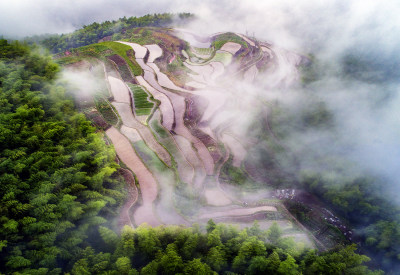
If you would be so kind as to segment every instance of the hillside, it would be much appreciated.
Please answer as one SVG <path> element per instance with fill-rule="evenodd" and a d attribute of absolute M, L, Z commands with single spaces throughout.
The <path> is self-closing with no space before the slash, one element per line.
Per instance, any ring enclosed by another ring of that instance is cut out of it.
<path fill-rule="evenodd" d="M 1 178 L 2 192 L 1 272 L 27 274 L 121 274 L 266 274 L 383 274 L 370 271 L 362 264 L 370 258 L 356 253 L 356 242 L 361 246 L 360 252 L 368 254 L 377 248 L 375 265 L 385 258 L 396 264 L 398 237 L 397 208 L 383 199 L 382 182 L 370 175 L 343 176 L 340 182 L 331 183 L 333 171 L 342 169 L 338 156 L 322 157 L 316 161 L 329 166 L 329 173 L 303 169 L 298 160 L 299 153 L 289 147 L 289 127 L 300 127 L 300 131 L 315 129 L 334 130 L 333 116 L 323 103 L 312 97 L 297 114 L 268 95 L 299 87 L 306 87 L 319 76 L 312 58 L 239 33 L 225 32 L 203 37 L 185 29 L 169 28 L 173 15 L 164 14 L 89 25 L 69 35 L 32 39 L 52 50 L 55 63 L 28 46 L 1 40 L 0 78 L 2 102 Z M 180 14 L 178 20 L 190 20 L 191 14 Z M 357 230 L 367 224 L 365 231 Z"/>
<path fill-rule="evenodd" d="M 279 106 L 274 107 L 257 94 L 246 93 L 246 100 L 238 100 L 243 83 L 253 85 L 261 81 L 268 83 L 267 89 L 284 89 L 296 84 L 300 79 L 303 68 L 307 68 L 310 60 L 306 57 L 244 35 L 232 33 L 222 33 L 209 37 L 200 37 L 188 31 L 163 28 L 135 28 L 123 40 L 98 43 L 70 50 L 58 56 L 58 62 L 73 71 L 92 72 L 87 76 L 99 81 L 99 77 L 109 91 L 103 91 L 101 97 L 108 107 L 99 109 L 99 99 L 78 98 L 80 109 L 105 131 L 123 164 L 135 174 L 142 197 L 134 206 L 129 200 L 130 212 L 126 210 L 120 220 L 129 221 L 129 225 L 137 226 L 144 222 L 154 226 L 163 224 L 189 225 L 195 222 L 204 224 L 210 219 L 243 228 L 250 227 L 257 219 L 262 230 L 267 230 L 274 221 L 282 227 L 284 236 L 291 237 L 311 248 L 326 250 L 341 244 L 350 244 L 353 239 L 359 241 L 363 236 L 353 236 L 352 223 L 357 225 L 357 220 L 350 220 L 336 207 L 331 208 L 329 199 L 321 195 L 322 201 L 315 196 L 321 189 L 308 189 L 306 177 L 299 186 L 297 176 L 287 172 L 278 159 L 285 146 L 280 138 L 280 128 L 275 121 L 283 118 L 275 114 Z M 318 127 L 329 120 L 329 114 L 322 104 L 313 113 L 305 114 L 306 127 Z M 244 121 L 233 121 L 242 116 L 248 116 Z M 249 132 L 245 127 L 254 127 L 257 131 Z M 99 98 L 100 94 L 93 90 L 94 98 Z M 256 117 L 260 118 L 261 125 L 256 121 Z M 340 211 L 334 214 L 333 209 Z"/>

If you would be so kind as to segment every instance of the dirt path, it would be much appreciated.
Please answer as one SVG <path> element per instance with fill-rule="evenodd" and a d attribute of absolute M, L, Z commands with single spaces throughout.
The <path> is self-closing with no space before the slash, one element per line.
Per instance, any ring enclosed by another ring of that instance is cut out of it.
<path fill-rule="evenodd" d="M 157 226 L 161 224 L 153 211 L 153 203 L 157 196 L 158 191 L 156 181 L 153 176 L 145 166 L 137 155 L 128 139 L 115 128 L 111 127 L 105 132 L 113 144 L 117 154 L 120 159 L 136 176 L 139 183 L 142 196 L 142 205 L 135 210 L 134 215 L 134 220 L 137 226 L 145 222 L 152 226 Z"/>

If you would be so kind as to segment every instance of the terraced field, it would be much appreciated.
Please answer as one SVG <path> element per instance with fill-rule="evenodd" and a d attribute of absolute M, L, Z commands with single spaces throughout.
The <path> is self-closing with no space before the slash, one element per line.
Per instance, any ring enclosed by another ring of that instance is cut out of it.
<path fill-rule="evenodd" d="M 150 115 L 154 107 L 154 99 L 151 99 L 149 95 L 142 86 L 138 85 L 128 84 L 128 85 L 132 92 L 134 97 L 135 112 L 137 116 L 144 115 Z"/>
<path fill-rule="evenodd" d="M 205 223 L 210 219 L 238 225 L 239 227 L 250 226 L 253 221 L 258 220 L 266 227 L 274 220 L 282 224 L 291 224 L 293 229 L 289 233 L 305 239 L 309 245 L 313 245 L 304 232 L 295 226 L 296 221 L 282 210 L 284 206 L 278 200 L 272 200 L 269 193 L 262 197 L 256 190 L 233 192 L 226 186 L 238 184 L 237 176 L 242 183 L 250 180 L 244 171 L 243 164 L 249 149 L 250 144 L 237 128 L 241 121 L 233 121 L 229 110 L 241 110 L 246 108 L 244 101 L 235 96 L 239 93 L 231 83 L 227 84 L 226 77 L 244 78 L 255 82 L 259 74 L 254 69 L 267 59 L 262 57 L 278 52 L 280 57 L 275 59 L 277 69 L 274 73 L 280 77 L 280 83 L 288 84 L 294 78 L 286 79 L 283 71 L 295 72 L 295 63 L 299 60 L 293 57 L 286 58 L 286 52 L 266 45 L 259 45 L 247 37 L 233 34 L 221 34 L 209 38 L 211 46 L 207 48 L 193 47 L 193 53 L 199 56 L 198 62 L 192 62 L 182 45 L 187 44 L 174 36 L 164 33 L 158 37 L 160 44 L 147 44 L 134 35 L 131 42 L 105 42 L 77 49 L 79 59 L 94 58 L 104 66 L 104 76 L 100 76 L 111 96 L 95 94 L 95 107 L 109 125 L 115 125 L 105 131 L 113 145 L 121 162 L 132 171 L 138 181 L 140 189 L 138 194 L 131 190 L 131 197 L 121 213 L 120 222 L 135 226 L 145 223 L 152 225 L 169 224 L 189 225 L 195 222 Z M 174 74 L 186 74 L 191 83 L 184 84 L 174 82 L 174 78 L 170 78 L 162 62 L 168 62 L 178 56 L 183 61 L 184 70 L 175 70 Z M 134 209 L 133 214 L 127 219 L 128 209 Z M 202 60 L 206 55 L 210 58 Z"/>

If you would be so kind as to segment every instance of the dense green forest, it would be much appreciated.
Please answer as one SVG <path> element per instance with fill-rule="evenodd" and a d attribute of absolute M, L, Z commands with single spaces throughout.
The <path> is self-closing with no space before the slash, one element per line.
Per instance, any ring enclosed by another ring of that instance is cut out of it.
<path fill-rule="evenodd" d="M 117 20 L 100 23 L 95 22 L 87 26 L 85 26 L 69 34 L 55 35 L 48 35 L 36 36 L 28 38 L 27 41 L 37 43 L 47 48 L 53 53 L 57 53 L 62 52 L 71 48 L 75 48 L 96 43 L 101 39 L 108 36 L 112 36 L 112 40 L 120 39 L 123 33 L 137 27 L 166 27 L 173 25 L 185 24 L 189 20 L 193 18 L 193 14 L 187 13 L 174 14 L 166 13 L 161 14 L 147 15 L 140 17 L 130 17 L 128 18 L 124 17 Z"/>
<path fill-rule="evenodd" d="M 212 274 L 216 272 L 227 274 L 264 274 L 268 272 L 278 274 L 379 274 L 382 272 L 371 272 L 363 263 L 369 261 L 368 257 L 356 254 L 354 245 L 319 254 L 313 250 L 305 249 L 290 238 L 282 238 L 280 228 L 275 224 L 265 233 L 256 226 L 240 231 L 234 228 L 209 222 L 205 232 L 196 227 L 188 228 L 174 226 L 153 228 L 145 226 L 134 229 L 125 226 L 120 235 L 115 233 L 113 221 L 125 197 L 124 182 L 118 171 L 113 148 L 106 145 L 102 137 L 85 117 L 75 111 L 73 102 L 67 95 L 63 86 L 56 81 L 59 68 L 49 57 L 40 55 L 36 49 L 17 42 L 9 43 L 5 40 L 0 40 L 0 207 L 0 272 L 8 274 L 59 274 L 67 272 L 71 274 L 197 274 Z"/>
<path fill-rule="evenodd" d="M 106 146 L 102 138 L 83 115 L 76 112 L 72 101 L 66 98 L 63 87 L 53 83 L 59 68 L 49 57 L 45 57 L 17 42 L 9 45 L 6 40 L 1 40 L 0 83 L 0 192 L 1 196 L 0 213 L 0 248 L 0 269 L 7 272 L 25 270 L 27 274 L 34 274 L 29 269 L 46 268 L 55 272 L 76 257 L 96 229 L 98 225 L 107 223 L 109 217 L 113 217 L 124 199 L 123 182 L 116 172 L 118 165 L 114 162 L 115 154 L 111 148 Z"/>
<path fill-rule="evenodd" d="M 304 187 L 321 198 L 335 211 L 351 223 L 353 227 L 357 229 L 357 233 L 363 247 L 362 251 L 371 255 L 377 263 L 380 263 L 385 269 L 393 271 L 399 267 L 400 249 L 400 224 L 399 215 L 400 209 L 388 199 L 391 196 L 385 192 L 385 183 L 371 177 L 360 177 L 353 179 L 333 180 L 322 173 L 307 173 L 302 176 L 302 183 Z"/>

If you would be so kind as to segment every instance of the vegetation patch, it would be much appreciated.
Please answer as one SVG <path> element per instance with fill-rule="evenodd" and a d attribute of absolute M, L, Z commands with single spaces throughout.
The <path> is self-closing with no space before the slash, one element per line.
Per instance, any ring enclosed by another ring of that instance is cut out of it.
<path fill-rule="evenodd" d="M 168 138 L 169 136 L 169 135 L 166 129 L 162 127 L 158 121 L 154 119 L 152 121 L 151 119 L 150 125 L 153 131 L 161 138 Z"/>
<path fill-rule="evenodd" d="M 246 183 L 246 182 L 250 180 L 246 172 L 245 172 L 240 168 L 232 165 L 233 160 L 231 155 L 230 157 L 221 168 L 220 177 L 221 180 L 228 183 L 233 184 L 242 185 Z"/>
<path fill-rule="evenodd" d="M 134 80 L 131 73 L 129 68 L 127 64 L 123 58 L 121 56 L 117 55 L 113 55 L 106 57 L 110 60 L 116 65 L 119 72 L 124 82 L 129 82 L 134 83 Z"/>
<path fill-rule="evenodd" d="M 99 44 L 103 45 L 112 50 L 117 54 L 123 58 L 128 65 L 135 76 L 138 76 L 143 74 L 143 70 L 142 69 L 137 62 L 133 59 L 128 57 L 128 52 L 133 51 L 131 47 L 127 45 L 121 43 L 115 42 L 103 42 Z"/>
<path fill-rule="evenodd" d="M 97 110 L 100 112 L 103 117 L 105 121 L 111 125 L 117 126 L 118 122 L 118 118 L 115 111 L 110 103 L 103 97 L 99 96 L 95 96 L 94 99 L 96 106 Z"/>
<path fill-rule="evenodd" d="M 248 48 L 248 44 L 240 37 L 233 33 L 229 32 L 228 33 L 224 33 L 215 37 L 212 43 L 212 46 L 217 50 L 221 49 L 222 46 L 228 42 L 232 42 L 237 43 L 241 45 L 245 48 Z"/>
<path fill-rule="evenodd" d="M 82 59 L 84 57 L 91 57 L 98 58 L 104 61 L 108 58 L 115 62 L 120 70 L 122 76 L 125 76 L 129 79 L 131 79 L 130 73 L 127 71 L 126 64 L 135 76 L 141 75 L 143 72 L 141 68 L 137 63 L 131 56 L 133 55 L 133 51 L 131 47 L 127 45 L 121 43 L 108 41 L 109 42 L 104 42 L 90 45 L 71 50 L 71 56 L 61 57 L 60 63 L 71 62 L 74 58 L 78 59 Z M 118 58 L 122 58 L 125 62 L 122 61 Z"/>
<path fill-rule="evenodd" d="M 157 27 L 164 27 L 174 25 L 186 24 L 189 20 L 193 19 L 194 15 L 189 13 L 181 13 L 177 14 L 166 13 L 147 15 L 140 17 L 124 17 L 117 20 L 107 21 L 100 23 L 95 22 L 71 33 L 59 35 L 47 35 L 34 36 L 27 39 L 28 43 L 37 43 L 48 49 L 53 53 L 59 53 L 74 48 L 76 48 L 106 40 L 118 40 L 122 38 L 129 38 L 135 28 L 148 26 Z"/>
<path fill-rule="evenodd" d="M 150 115 L 154 107 L 154 98 L 148 94 L 142 86 L 128 83 L 128 85 L 131 90 L 133 94 L 134 98 L 135 111 L 136 115 Z"/>
<path fill-rule="evenodd" d="M 199 48 L 193 47 L 194 52 L 195 52 L 201 55 L 211 55 L 213 52 L 214 51 L 213 48 Z"/>

